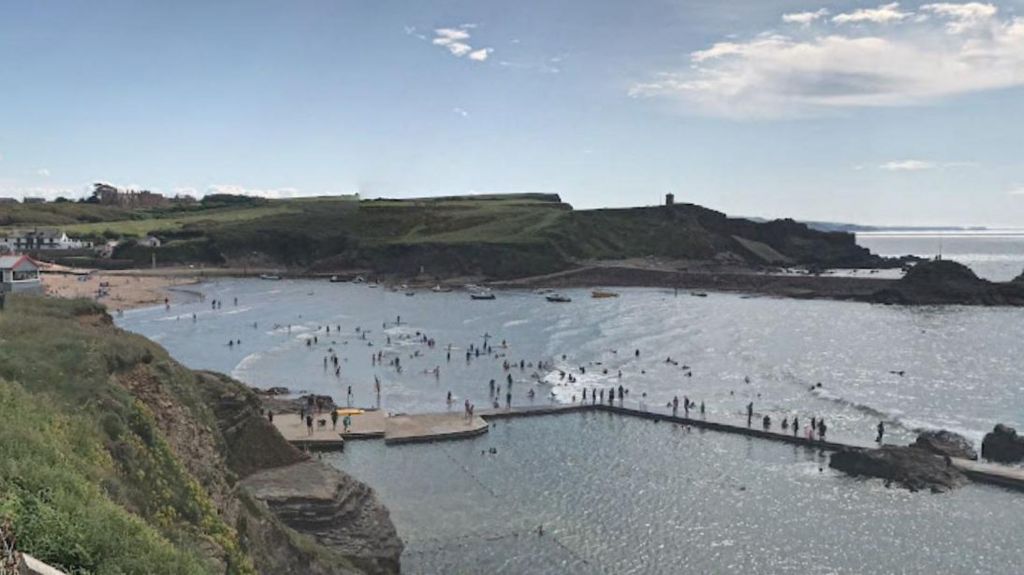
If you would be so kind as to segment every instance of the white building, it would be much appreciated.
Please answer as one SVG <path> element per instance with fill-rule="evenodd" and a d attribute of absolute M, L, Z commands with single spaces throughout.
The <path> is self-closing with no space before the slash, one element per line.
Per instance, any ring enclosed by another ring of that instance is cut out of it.
<path fill-rule="evenodd" d="M 90 243 L 70 238 L 65 232 L 55 229 L 36 229 L 28 231 L 24 230 L 18 231 L 0 232 L 0 252 L 24 252 L 44 250 L 63 250 L 80 249 L 90 247 Z"/>
<path fill-rule="evenodd" d="M 0 292 L 21 292 L 37 293 L 42 291 L 39 273 L 39 266 L 30 257 L 23 255 L 0 256 Z"/>

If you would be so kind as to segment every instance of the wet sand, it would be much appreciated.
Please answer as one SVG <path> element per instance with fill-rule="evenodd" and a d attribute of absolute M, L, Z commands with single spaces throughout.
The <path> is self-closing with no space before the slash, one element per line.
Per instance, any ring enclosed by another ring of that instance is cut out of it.
<path fill-rule="evenodd" d="M 193 275 L 176 276 L 172 275 L 148 276 L 110 272 L 94 272 L 87 275 L 79 275 L 55 273 L 42 273 L 42 283 L 47 294 L 55 297 L 74 298 L 88 298 L 106 304 L 110 311 L 122 310 L 161 304 L 170 295 L 167 288 L 195 284 L 200 280 Z M 102 290 L 106 295 L 100 295 Z"/>

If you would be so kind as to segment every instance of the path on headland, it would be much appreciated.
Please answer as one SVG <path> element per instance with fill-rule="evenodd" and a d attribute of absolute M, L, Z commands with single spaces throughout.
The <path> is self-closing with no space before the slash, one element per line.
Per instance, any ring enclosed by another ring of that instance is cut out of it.
<path fill-rule="evenodd" d="M 667 408 L 627 407 L 620 404 L 566 404 L 536 405 L 481 410 L 471 418 L 467 418 L 460 410 L 441 413 L 389 415 L 382 410 L 370 410 L 352 417 L 352 424 L 348 432 L 342 431 L 340 421 L 337 430 L 332 430 L 329 415 L 318 415 L 311 435 L 297 414 L 284 414 L 274 418 L 274 424 L 286 439 L 301 448 L 320 449 L 343 449 L 345 440 L 382 439 L 389 445 L 407 443 L 462 439 L 478 436 L 488 432 L 490 420 L 508 419 L 579 412 L 603 412 L 611 414 L 690 426 L 697 428 L 801 446 L 811 449 L 834 451 L 849 449 L 876 449 L 878 444 L 810 439 L 798 433 L 775 431 L 754 426 L 739 425 L 697 417 L 674 414 Z M 952 464 L 974 481 L 1024 491 L 1024 469 L 957 458 L 951 458 Z"/>

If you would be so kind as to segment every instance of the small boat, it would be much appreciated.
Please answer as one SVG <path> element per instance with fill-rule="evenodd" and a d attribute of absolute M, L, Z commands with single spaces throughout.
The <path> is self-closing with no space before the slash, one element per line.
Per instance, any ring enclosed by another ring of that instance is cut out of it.
<path fill-rule="evenodd" d="M 438 284 L 433 287 L 431 291 L 437 293 L 447 293 L 452 291 L 452 288 L 451 288 L 447 286 L 442 286 Z"/>
<path fill-rule="evenodd" d="M 615 292 L 599 290 L 593 290 L 592 293 L 592 298 L 598 299 L 607 298 L 612 298 L 617 297 L 620 295 Z"/>
<path fill-rule="evenodd" d="M 352 283 L 364 283 L 365 279 L 361 275 L 357 275 L 352 281 L 354 282 Z"/>
<path fill-rule="evenodd" d="M 553 293 L 546 296 L 546 300 L 550 302 L 557 303 L 567 303 L 572 301 L 570 297 L 562 295 L 557 293 Z"/>
<path fill-rule="evenodd" d="M 488 290 L 480 290 L 471 292 L 470 297 L 474 300 L 492 300 L 496 299 L 494 293 Z"/>
<path fill-rule="evenodd" d="M 696 297 L 707 297 L 708 294 L 704 292 L 700 292 L 694 291 L 696 292 L 691 292 L 690 295 Z"/>
<path fill-rule="evenodd" d="M 410 297 L 415 295 L 415 292 L 413 291 L 407 291 L 406 290 L 405 295 Z"/>
<path fill-rule="evenodd" d="M 338 275 L 334 275 L 330 276 L 329 281 L 331 283 L 339 283 L 343 281 Z"/>
<path fill-rule="evenodd" d="M 261 274 L 259 277 L 264 280 L 268 280 L 275 281 L 280 280 L 282 279 L 280 275 L 274 274 Z"/>

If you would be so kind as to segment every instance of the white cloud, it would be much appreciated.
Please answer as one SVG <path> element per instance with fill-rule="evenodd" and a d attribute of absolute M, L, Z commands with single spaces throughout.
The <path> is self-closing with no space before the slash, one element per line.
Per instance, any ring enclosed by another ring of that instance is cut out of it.
<path fill-rule="evenodd" d="M 891 161 L 884 163 L 879 166 L 880 169 L 891 171 L 917 171 L 935 169 L 937 166 L 934 162 L 919 160 L 901 160 L 899 161 Z"/>
<path fill-rule="evenodd" d="M 931 13 L 949 20 L 946 25 L 947 33 L 958 34 L 987 26 L 996 15 L 998 11 L 997 7 L 991 4 L 986 4 L 974 2 L 964 4 L 944 3 L 927 4 L 920 7 L 922 11 Z"/>
<path fill-rule="evenodd" d="M 816 115 L 846 108 L 919 105 L 958 95 L 1024 85 L 1024 17 L 999 17 L 991 5 L 971 3 L 958 5 L 930 4 L 920 10 L 936 18 L 910 20 L 897 27 L 848 27 L 823 19 L 795 30 L 793 34 L 764 33 L 747 40 L 722 41 L 691 53 L 689 69 L 656 72 L 651 80 L 633 84 L 629 93 L 635 97 L 667 97 L 680 99 L 695 111 L 737 118 L 765 118 Z M 872 15 L 847 14 L 839 23 L 884 18 L 869 10 Z M 887 12 L 898 11 L 894 3 L 876 9 Z"/>
<path fill-rule="evenodd" d="M 827 9 L 823 8 L 816 11 L 808 11 L 796 13 L 784 14 L 781 19 L 786 23 L 798 24 L 804 27 L 807 27 L 815 21 L 829 14 Z"/>
<path fill-rule="evenodd" d="M 903 12 L 899 10 L 899 3 L 893 3 L 885 4 L 873 9 L 859 9 L 852 12 L 839 14 L 833 17 L 832 21 L 839 24 L 868 22 L 872 23 L 885 24 L 892 22 L 897 22 L 905 19 L 912 15 L 910 12 Z"/>
<path fill-rule="evenodd" d="M 469 116 L 469 112 L 459 107 L 455 107 L 452 112 L 464 118 Z"/>
<path fill-rule="evenodd" d="M 483 48 L 469 53 L 469 59 L 476 61 L 486 61 L 493 49 L 491 48 Z"/>
<path fill-rule="evenodd" d="M 466 30 L 459 28 L 442 28 L 435 30 L 436 37 L 433 41 L 434 44 L 439 45 L 445 45 L 452 42 L 464 40 L 468 40 L 470 38 L 470 34 Z"/>
<path fill-rule="evenodd" d="M 248 188 L 236 185 L 218 184 L 208 186 L 207 194 L 228 194 L 254 196 L 268 198 L 291 198 L 303 196 L 299 190 L 291 187 L 262 189 L 256 188 Z"/>
<path fill-rule="evenodd" d="M 51 174 L 49 170 L 45 168 L 40 168 L 36 170 L 36 174 L 39 176 L 44 177 L 49 177 Z"/>
<path fill-rule="evenodd" d="M 446 49 L 453 55 L 457 57 L 469 56 L 470 60 L 481 62 L 486 61 L 493 49 L 489 48 L 474 49 L 468 42 L 471 37 L 469 30 L 476 28 L 476 24 L 464 24 L 455 28 L 439 28 L 434 30 L 435 36 L 431 41 L 432 44 Z"/>
<path fill-rule="evenodd" d="M 979 163 L 968 161 L 961 161 L 939 162 L 915 159 L 908 159 L 904 160 L 896 160 L 883 163 L 878 166 L 880 169 L 890 171 L 917 171 L 952 168 L 977 167 Z"/>

